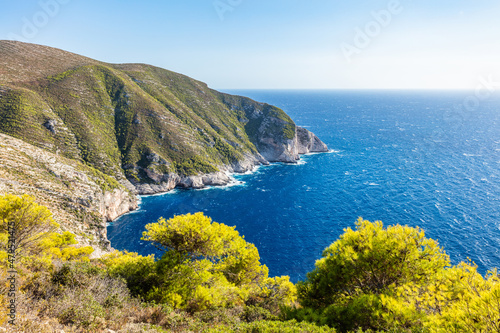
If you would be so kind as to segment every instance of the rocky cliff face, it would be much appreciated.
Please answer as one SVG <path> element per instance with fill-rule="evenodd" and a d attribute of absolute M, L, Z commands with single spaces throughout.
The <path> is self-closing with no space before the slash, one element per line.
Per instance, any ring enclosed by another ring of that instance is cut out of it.
<path fill-rule="evenodd" d="M 258 137 L 259 143 L 259 152 L 245 157 L 236 163 L 222 166 L 223 171 L 212 173 L 193 176 L 181 176 L 175 173 L 157 174 L 150 170 L 145 170 L 148 174 L 149 178 L 154 180 L 154 183 L 146 184 L 136 183 L 135 187 L 138 193 L 142 195 L 149 195 L 158 193 L 167 192 L 177 187 L 186 188 L 203 188 L 207 186 L 220 186 L 228 184 L 232 180 L 229 174 L 234 173 L 243 173 L 253 170 L 256 166 L 263 165 L 267 165 L 273 162 L 296 163 L 300 159 L 300 155 L 317 152 L 328 152 L 328 147 L 314 134 L 306 129 L 296 126 L 296 132 L 293 138 L 284 140 L 280 135 L 262 137 Z"/>
<path fill-rule="evenodd" d="M 168 191 L 176 187 L 199 188 L 210 185 L 223 185 L 231 181 L 230 173 L 248 171 L 259 165 L 275 162 L 296 163 L 300 154 L 327 151 L 327 147 L 312 133 L 295 125 L 288 115 L 279 108 L 244 97 L 224 94 L 208 88 L 206 84 L 167 70 L 143 64 L 109 64 L 45 46 L 9 41 L 0 41 L 0 131 L 4 145 L 0 149 L 4 157 L 0 162 L 0 192 L 31 193 L 49 206 L 68 229 L 80 231 L 95 243 L 107 247 L 105 223 L 137 207 L 136 194 L 153 194 Z"/>
<path fill-rule="evenodd" d="M 120 216 L 138 208 L 137 200 L 130 192 L 122 188 L 117 188 L 117 189 L 106 191 L 96 200 L 99 204 L 99 213 L 109 222 L 114 220 Z"/>
<path fill-rule="evenodd" d="M 224 172 L 182 177 L 177 174 L 155 174 L 149 171 L 149 175 L 150 179 L 155 179 L 155 183 L 151 184 L 146 184 L 136 183 L 135 187 L 138 193 L 142 195 L 149 195 L 158 193 L 167 192 L 177 187 L 186 188 L 202 188 L 208 186 L 220 186 L 228 184 L 232 179 L 228 174 L 233 173 L 242 173 L 253 170 L 257 165 L 267 165 L 271 162 L 297 163 L 301 154 L 305 154 L 317 152 L 328 152 L 328 147 L 315 135 L 306 129 L 300 127 L 296 127 L 297 132 L 293 139 L 278 143 L 276 138 L 266 138 L 262 139 L 261 143 L 264 148 L 254 156 L 247 156 L 236 164 L 224 166 Z"/>
<path fill-rule="evenodd" d="M 62 230 L 70 230 L 78 236 L 81 243 L 93 245 L 96 249 L 109 250 L 105 222 L 137 208 L 137 200 L 136 196 L 118 183 L 114 184 L 117 188 L 111 188 L 105 177 L 94 169 L 78 162 L 57 155 L 31 145 L 21 140 L 0 133 L 0 194 L 7 193 L 18 195 L 29 194 L 35 197 L 39 203 L 45 205 L 53 212 L 55 220 L 60 224 Z"/>
<path fill-rule="evenodd" d="M 316 152 L 328 152 L 328 148 L 326 144 L 325 144 L 313 133 L 304 128 L 297 127 L 297 136 L 296 134 L 297 142 L 297 146 L 298 154 L 306 154 Z"/>

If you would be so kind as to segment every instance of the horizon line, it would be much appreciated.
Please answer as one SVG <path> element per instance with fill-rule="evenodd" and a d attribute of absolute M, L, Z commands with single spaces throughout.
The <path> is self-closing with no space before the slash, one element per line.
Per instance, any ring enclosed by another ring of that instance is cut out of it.
<path fill-rule="evenodd" d="M 276 90 L 287 91 L 474 91 L 474 88 L 214 88 L 208 87 L 211 89 L 220 91 L 223 90 L 252 90 L 256 91 L 271 90 L 278 91 Z"/>

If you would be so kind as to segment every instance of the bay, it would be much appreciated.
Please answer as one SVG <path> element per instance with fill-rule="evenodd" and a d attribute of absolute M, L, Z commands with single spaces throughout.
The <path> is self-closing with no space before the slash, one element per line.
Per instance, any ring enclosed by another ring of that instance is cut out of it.
<path fill-rule="evenodd" d="M 297 124 L 314 132 L 332 149 L 331 153 L 306 155 L 298 165 L 275 164 L 258 168 L 253 174 L 236 175 L 233 186 L 200 190 L 178 190 L 162 195 L 141 198 L 140 210 L 123 216 L 108 226 L 108 236 L 114 248 L 146 254 L 157 253 L 153 247 L 140 239 L 145 225 L 160 218 L 201 211 L 218 222 L 233 226 L 259 249 L 262 263 L 269 267 L 270 275 L 289 275 L 294 282 L 305 278 L 324 249 L 343 233 L 344 228 L 352 227 L 359 216 L 369 220 L 382 220 L 385 225 L 400 224 L 424 228 L 427 236 L 437 240 L 450 256 L 454 264 L 471 257 L 481 273 L 500 265 L 500 95 L 494 94 L 471 105 L 475 94 L 463 91 L 226 91 L 281 107 Z"/>

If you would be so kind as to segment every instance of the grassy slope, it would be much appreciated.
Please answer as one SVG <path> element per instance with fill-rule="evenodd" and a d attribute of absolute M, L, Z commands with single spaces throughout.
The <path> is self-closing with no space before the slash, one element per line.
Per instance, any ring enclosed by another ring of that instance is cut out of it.
<path fill-rule="evenodd" d="M 214 172 L 222 166 L 241 160 L 244 154 L 255 154 L 258 149 L 257 133 L 264 119 L 272 117 L 275 121 L 267 122 L 263 132 L 268 135 L 276 135 L 281 139 L 292 139 L 295 133 L 293 121 L 280 109 L 244 98 L 219 93 L 208 88 L 205 84 L 182 75 L 152 66 L 139 64 L 112 65 L 99 62 L 66 52 L 41 46 L 14 42 L 0 41 L 0 62 L 7 69 L 0 73 L 0 132 L 22 139 L 32 144 L 73 159 L 82 161 L 111 176 L 122 179 L 126 176 L 129 180 L 141 182 L 152 182 L 143 171 L 148 168 L 160 174 L 173 172 L 183 175 Z M 56 123 L 55 132 L 51 132 L 45 126 L 49 120 Z"/>
<path fill-rule="evenodd" d="M 289 139 L 296 133 L 293 121 L 280 109 L 242 97 L 228 95 L 209 89 L 206 84 L 176 73 L 149 65 L 135 64 L 111 65 L 49 47 L 10 41 L 0 41 L 0 158 L 0 193 L 31 194 L 54 212 L 63 229 L 70 230 L 90 239 L 89 243 L 107 246 L 102 209 L 109 204 L 103 198 L 106 193 L 127 193 L 128 180 L 137 183 L 155 183 L 147 174 L 160 175 L 174 173 L 188 175 L 213 172 L 259 152 L 261 137 L 272 137 L 280 143 Z M 135 201 L 130 192 L 117 201 L 123 200 L 120 213 Z"/>
<path fill-rule="evenodd" d="M 13 138 L 7 135 L 0 134 L 0 193 L 27 194 L 34 196 L 40 204 L 47 206 L 54 214 L 63 231 L 69 230 L 81 237 L 80 242 L 93 245 L 97 248 L 107 245 L 106 231 L 101 210 L 103 203 L 103 192 L 123 188 L 117 181 L 93 168 L 80 162 L 62 157 L 31 145 L 21 140 Z"/>

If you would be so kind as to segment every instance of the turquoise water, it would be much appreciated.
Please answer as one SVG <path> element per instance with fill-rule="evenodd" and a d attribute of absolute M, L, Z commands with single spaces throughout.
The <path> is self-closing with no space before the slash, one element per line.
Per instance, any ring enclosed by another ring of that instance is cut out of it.
<path fill-rule="evenodd" d="M 160 196 L 143 197 L 140 210 L 120 218 L 108 227 L 108 236 L 113 247 L 145 254 L 154 253 L 156 249 L 140 239 L 145 224 L 154 222 L 161 216 L 168 218 L 179 214 L 202 211 L 216 221 L 233 226 L 260 250 L 261 262 L 269 267 L 271 275 L 289 275 L 294 282 L 303 279 L 325 247 L 335 241 L 345 228 L 352 227 L 359 216 L 371 220 L 381 220 L 387 225 L 399 223 L 424 228 L 427 236 L 438 240 L 455 263 L 470 257 L 483 273 L 494 267 L 500 267 L 500 96 L 493 96 L 468 109 L 458 108 L 471 95 L 466 92 L 328 91 L 228 91 L 279 106 L 285 110 L 299 126 L 304 126 L 319 136 L 334 152 L 304 156 L 298 165 L 275 164 L 260 168 L 252 174 L 236 176 L 233 186 L 200 190 L 179 190 Z"/>

